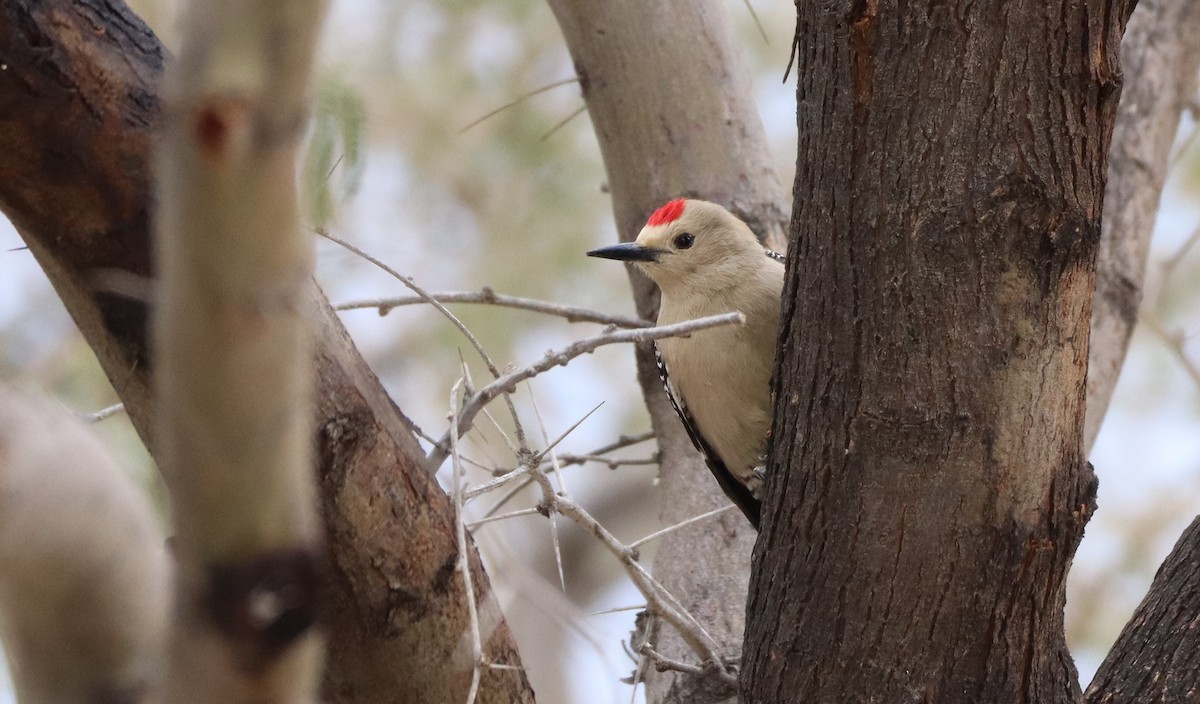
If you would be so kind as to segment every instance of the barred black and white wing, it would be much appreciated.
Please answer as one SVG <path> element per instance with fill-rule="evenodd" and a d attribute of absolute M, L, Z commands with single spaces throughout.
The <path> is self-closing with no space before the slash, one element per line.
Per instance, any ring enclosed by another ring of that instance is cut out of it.
<path fill-rule="evenodd" d="M 786 263 L 786 258 L 783 254 L 767 249 L 766 248 L 765 252 L 767 256 L 781 263 Z"/>
<path fill-rule="evenodd" d="M 753 495 L 750 490 L 735 477 L 699 431 L 682 397 L 677 391 L 670 379 L 668 368 L 655 344 L 655 360 L 664 389 L 693 444 L 704 458 L 707 465 L 725 494 L 738 506 L 756 530 L 759 528 L 761 503 Z"/>

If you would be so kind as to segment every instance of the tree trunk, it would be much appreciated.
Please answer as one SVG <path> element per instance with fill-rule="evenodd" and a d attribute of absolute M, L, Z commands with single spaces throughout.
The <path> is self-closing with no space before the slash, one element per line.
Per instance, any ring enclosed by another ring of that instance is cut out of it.
<path fill-rule="evenodd" d="M 1015 0 L 1001 4 L 848 0 L 817 5 L 798 2 L 798 161 L 773 434 L 762 534 L 755 550 L 744 655 L 743 689 L 746 702 L 825 701 L 1070 702 L 1079 697 L 1075 668 L 1065 647 L 1062 619 L 1065 573 L 1094 503 L 1095 479 L 1082 450 L 1088 327 L 1109 141 L 1120 85 L 1118 46 L 1132 2 L 1101 0 Z"/>
<path fill-rule="evenodd" d="M 1195 627 L 1200 621 L 1200 541 L 1200 517 L 1189 526 L 1157 574 L 1149 592 L 1114 645 L 1086 692 L 1085 701 L 1089 704 L 1149 704 L 1161 702 L 1193 702 L 1197 700 L 1197 683 L 1200 679 L 1200 630 Z"/>
<path fill-rule="evenodd" d="M 549 0 L 572 55 L 605 162 L 620 238 L 632 241 L 652 210 L 670 198 L 687 195 L 720 202 L 744 218 L 770 246 L 783 249 L 782 193 L 772 166 L 748 73 L 742 64 L 723 3 L 712 0 Z M 730 657 L 737 658 L 743 630 L 750 552 L 756 533 L 744 518 L 735 512 L 673 533 L 663 539 L 654 564 L 654 574 L 709 631 Z M 686 435 L 662 389 L 649 346 L 638 350 L 638 374 L 661 452 L 660 510 L 663 524 L 670 525 L 729 503 Z M 648 702 L 706 703 L 730 700 L 732 693 L 698 676 L 644 667 Z M 697 658 L 670 626 L 648 629 L 658 633 L 656 650 L 669 658 L 696 664 Z M 631 271 L 630 278 L 639 315 L 650 320 L 657 316 L 658 294 L 647 278 Z"/>
<path fill-rule="evenodd" d="M 1200 52 L 1197 30 L 1200 25 L 1200 3 L 1193 0 L 1141 0 L 1130 20 L 1122 44 L 1122 69 L 1127 79 L 1116 119 L 1109 156 L 1108 179 L 1104 204 L 1101 242 L 1096 265 L 1096 289 L 1091 326 L 1084 448 L 1090 450 L 1097 438 L 1123 364 L 1142 301 L 1148 252 L 1162 189 L 1168 173 L 1168 161 L 1184 108 L 1195 99 Z"/>
<path fill-rule="evenodd" d="M 152 137 L 159 120 L 158 82 L 164 53 L 155 36 L 119 0 L 10 0 L 0 4 L 0 146 L 0 206 L 27 243 L 95 353 L 143 439 L 154 453 L 153 427 L 156 411 L 148 381 L 154 362 L 148 354 L 146 280 L 151 274 L 148 220 Z M 452 502 L 423 467 L 423 455 L 404 418 L 359 355 L 324 298 L 316 293 L 317 452 L 322 508 L 332 572 L 321 596 L 328 605 L 329 664 L 323 687 L 326 702 L 464 702 L 472 671 L 465 592 L 454 570 L 457 554 Z M 473 548 L 471 558 L 485 636 L 484 655 L 489 662 L 517 667 L 484 669 L 478 702 L 529 702 L 533 699 L 510 632 Z"/>
<path fill-rule="evenodd" d="M 308 92 L 325 0 L 208 0 L 190 4 L 183 19 L 182 50 L 163 83 L 167 101 L 156 161 L 155 267 L 153 321 L 158 463 L 170 486 L 176 595 L 164 700 L 179 704 L 278 702 L 282 704 L 307 704 L 316 698 L 324 661 L 324 637 L 318 624 L 323 561 L 312 458 L 313 320 L 308 302 L 314 259 L 314 235 L 301 229 L 295 175 L 308 112 Z"/>

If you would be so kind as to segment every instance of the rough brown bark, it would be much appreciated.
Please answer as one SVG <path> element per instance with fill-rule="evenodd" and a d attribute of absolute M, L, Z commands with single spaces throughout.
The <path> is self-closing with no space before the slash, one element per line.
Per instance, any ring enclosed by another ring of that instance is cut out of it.
<path fill-rule="evenodd" d="M 1122 61 L 1126 82 L 1115 123 L 1110 152 L 1100 249 L 1097 257 L 1096 284 L 1090 340 L 1085 448 L 1090 450 L 1098 434 L 1117 383 L 1142 302 L 1148 252 L 1162 188 L 1168 172 L 1168 160 L 1184 108 L 1195 98 L 1200 58 L 1200 44 L 1196 30 L 1200 23 L 1200 3 L 1193 0 L 1141 0 L 1130 20 L 1122 44 Z"/>
<path fill-rule="evenodd" d="M 145 289 L 139 282 L 151 274 L 148 227 L 150 143 L 159 115 L 157 85 L 164 53 L 156 38 L 124 4 L 113 0 L 57 1 L 10 0 L 0 10 L 0 154 L 0 204 L 46 272 L 127 407 L 136 428 L 153 451 L 154 405 L 148 381 L 152 361 L 147 352 L 146 301 L 105 292 L 115 285 L 127 293 Z M 404 419 L 365 364 L 327 304 L 317 295 L 318 450 L 322 505 L 334 573 L 323 596 L 329 603 L 330 664 L 324 683 L 327 702 L 461 702 L 471 679 L 466 607 L 461 581 L 454 576 L 456 552 L 451 501 L 422 467 L 420 453 Z M 520 665 L 514 642 L 474 553 L 480 609 L 488 620 L 483 654 L 490 662 Z M 529 702 L 533 695 L 521 670 L 485 668 L 479 702 Z"/>
<path fill-rule="evenodd" d="M 1019 0 L 997 3 L 850 1 L 798 4 L 798 160 L 788 277 L 784 295 L 777 401 L 762 534 L 756 546 L 744 653 L 743 693 L 747 702 L 822 701 L 1069 702 L 1079 697 L 1075 668 L 1065 647 L 1062 619 L 1066 570 L 1093 505 L 1095 480 L 1082 452 L 1088 326 L 1108 147 L 1119 90 L 1118 44 L 1132 3 L 1106 0 Z"/>
<path fill-rule="evenodd" d="M 1196 519 L 1186 530 L 1159 570 L 1149 591 L 1118 639 L 1087 690 L 1084 700 L 1089 704 L 1148 704 L 1162 702 L 1193 702 L 1200 699 L 1197 684 L 1200 680 L 1200 630 L 1195 627 L 1200 621 L 1200 519 Z"/>
<path fill-rule="evenodd" d="M 549 0 L 574 61 L 605 163 L 620 239 L 632 241 L 652 210 L 667 200 L 685 194 L 723 203 L 744 218 L 770 246 L 783 249 L 782 193 L 771 162 L 761 121 L 753 102 L 749 76 L 739 56 L 723 3 L 710 0 Z M 666 536 L 655 559 L 654 574 L 712 634 L 731 657 L 740 647 L 751 547 L 757 534 L 737 512 Z M 728 503 L 687 437 L 663 391 L 648 347 L 638 353 L 638 374 L 662 454 L 660 501 L 662 521 L 669 525 Z M 698 703 L 728 700 L 732 694 L 690 674 L 647 672 L 647 701 Z M 652 320 L 657 315 L 657 294 L 648 278 L 631 271 L 630 278 L 639 315 Z M 668 625 L 660 628 L 657 649 L 669 658 L 695 663 L 697 658 Z"/>

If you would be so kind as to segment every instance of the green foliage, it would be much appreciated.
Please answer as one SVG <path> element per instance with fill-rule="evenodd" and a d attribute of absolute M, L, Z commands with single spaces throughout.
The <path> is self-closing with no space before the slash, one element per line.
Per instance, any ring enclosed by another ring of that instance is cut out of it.
<path fill-rule="evenodd" d="M 364 143 L 367 121 L 365 104 L 357 89 L 343 80 L 340 72 L 326 69 L 317 77 L 313 110 L 313 121 L 308 150 L 304 160 L 301 182 L 305 213 L 312 226 L 326 226 L 336 215 L 338 207 L 355 195 L 360 187 L 365 167 Z"/>

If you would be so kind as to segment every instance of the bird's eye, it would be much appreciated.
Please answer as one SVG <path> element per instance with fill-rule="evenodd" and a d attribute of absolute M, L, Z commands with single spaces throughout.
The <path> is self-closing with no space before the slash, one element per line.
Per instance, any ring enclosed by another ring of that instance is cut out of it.
<path fill-rule="evenodd" d="M 678 249 L 689 249 L 693 244 L 695 239 L 693 235 L 685 232 L 676 236 L 673 241 L 674 246 Z"/>

